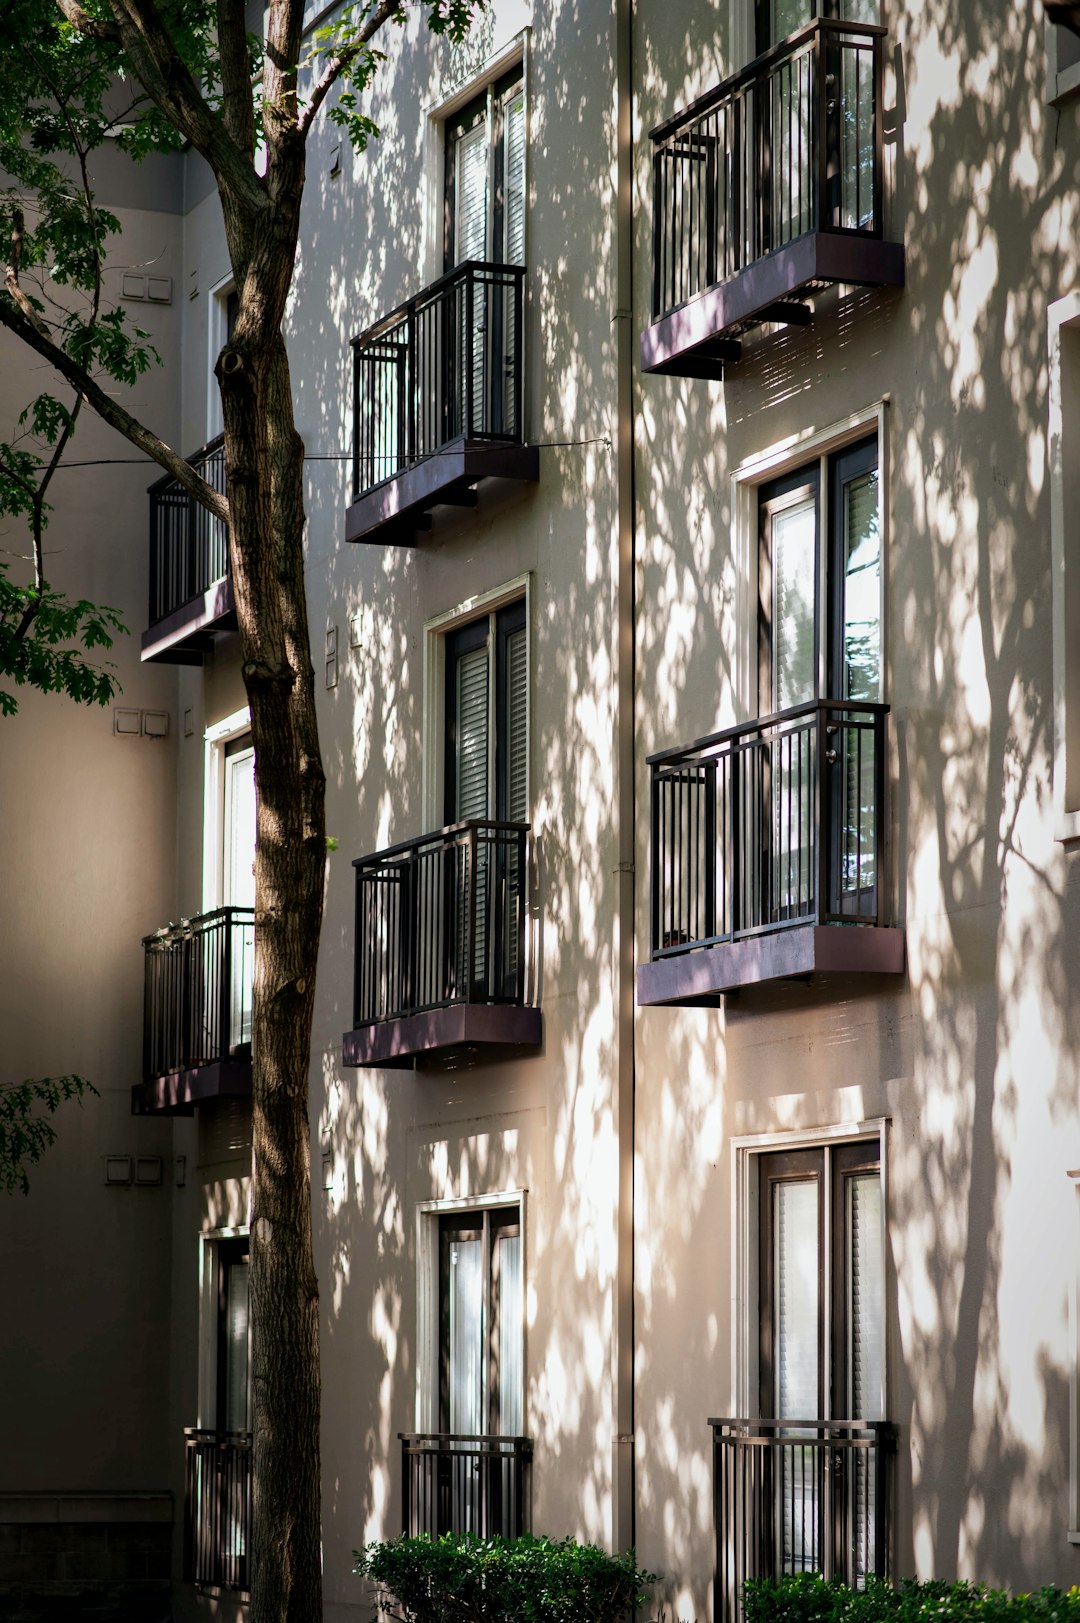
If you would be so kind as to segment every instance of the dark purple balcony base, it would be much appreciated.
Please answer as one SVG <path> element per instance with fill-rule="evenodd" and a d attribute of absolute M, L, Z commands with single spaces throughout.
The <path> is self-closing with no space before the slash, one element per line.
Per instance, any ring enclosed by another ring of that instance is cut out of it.
<path fill-rule="evenodd" d="M 464 439 L 457 439 L 394 477 L 365 492 L 346 509 L 346 542 L 363 541 L 382 545 L 415 546 L 418 532 L 430 528 L 430 512 L 439 505 L 472 506 L 476 504 L 475 486 L 484 479 L 496 478 L 535 483 L 539 478 L 539 451 L 536 446 Z"/>
<path fill-rule="evenodd" d="M 724 365 L 737 363 L 741 354 L 739 335 L 750 326 L 769 321 L 784 321 L 803 326 L 809 318 L 809 307 L 802 301 L 825 287 L 838 284 L 867 287 L 903 286 L 905 275 L 904 246 L 857 233 L 810 232 L 758 260 L 659 319 L 642 333 L 640 343 L 642 372 L 717 379 L 723 376 Z"/>
<path fill-rule="evenodd" d="M 252 1090 L 252 1069 L 250 1060 L 238 1059 L 216 1062 L 193 1069 L 150 1079 L 132 1088 L 132 1115 L 156 1114 L 191 1115 L 195 1107 L 220 1097 L 250 1097 Z"/>
<path fill-rule="evenodd" d="M 821 976 L 901 975 L 905 966 L 904 932 L 901 928 L 864 925 L 815 925 L 809 924 L 693 950 L 640 965 L 637 971 L 637 1001 L 639 1005 L 713 1006 L 725 993 L 780 980 Z"/>
<path fill-rule="evenodd" d="M 498 1047 L 538 1047 L 542 1039 L 542 1016 L 539 1009 L 515 1005 L 458 1004 L 360 1027 L 343 1035 L 343 1064 L 348 1067 L 411 1067 L 418 1056 L 461 1050 Z"/>
<path fill-rule="evenodd" d="M 141 658 L 142 662 L 201 665 L 213 642 L 212 632 L 236 629 L 235 604 L 231 579 L 226 577 L 214 583 L 205 593 L 193 598 L 150 627 L 141 637 Z"/>

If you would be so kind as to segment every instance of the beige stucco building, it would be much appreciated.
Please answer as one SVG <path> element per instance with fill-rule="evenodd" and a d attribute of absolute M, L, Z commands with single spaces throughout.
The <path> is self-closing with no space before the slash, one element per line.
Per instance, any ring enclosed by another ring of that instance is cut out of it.
<path fill-rule="evenodd" d="M 671 1619 L 732 1621 L 735 1584 L 752 1569 L 965 1576 L 1019 1588 L 1080 1581 L 1078 948 L 1080 917 L 1071 850 L 1080 837 L 1080 267 L 1080 41 L 1022 0 L 818 0 L 498 2 L 459 47 L 429 37 L 410 13 L 370 98 L 381 137 L 357 157 L 329 125 L 314 135 L 289 335 L 308 474 L 308 592 L 332 835 L 310 1083 L 314 1222 L 322 1304 L 325 1617 L 342 1623 L 366 1603 L 351 1551 L 408 1525 L 570 1534 L 638 1552 Z M 0 1221 L 5 1417 L 0 1453 L 0 1618 L 62 1591 L 149 1617 L 235 1616 L 244 1603 L 250 1470 L 246 1284 L 253 767 L 223 537 L 132 455 L 120 439 L 84 420 L 50 528 L 56 585 L 125 610 L 117 706 L 95 715 L 30 692 L 0 728 L 0 820 L 5 830 L 0 1081 L 77 1070 L 101 1096 L 63 1111 L 56 1144 Z M 132 407 L 213 476 L 220 419 L 211 367 L 229 327 L 231 286 L 217 200 L 194 156 L 102 166 L 98 193 L 123 219 L 109 296 L 128 303 L 163 355 Z M 6 344 L 0 403 L 12 422 L 39 378 Z"/>

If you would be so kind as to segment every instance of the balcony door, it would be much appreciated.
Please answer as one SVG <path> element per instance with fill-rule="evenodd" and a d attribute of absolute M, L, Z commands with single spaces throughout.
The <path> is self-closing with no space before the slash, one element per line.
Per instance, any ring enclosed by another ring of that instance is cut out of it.
<path fill-rule="evenodd" d="M 884 1275 L 879 1142 L 875 1141 L 762 1155 L 759 1165 L 759 1398 L 762 1417 L 791 1423 L 771 1468 L 771 1542 L 776 1573 L 829 1570 L 853 1573 L 857 1583 L 865 1580 L 872 1558 L 867 1531 L 874 1526 L 874 1477 L 865 1451 L 831 1452 L 810 1444 L 815 1420 L 872 1422 L 884 1419 Z M 824 1472 L 834 1473 L 826 1496 Z M 800 1431 L 809 1441 L 799 1446 Z"/>
<path fill-rule="evenodd" d="M 444 796 L 446 825 L 469 821 L 526 822 L 528 815 L 527 773 L 528 749 L 527 639 L 524 600 L 451 632 L 446 645 Z M 472 981 L 468 997 L 481 1001 L 511 996 L 517 980 L 519 937 L 517 910 L 520 893 L 517 844 L 478 835 L 475 848 L 462 843 L 451 884 L 455 981 L 462 994 L 466 977 Z M 475 888 L 469 869 L 469 849 L 475 849 Z M 470 936 L 474 945 L 470 966 L 467 943 Z"/>
<path fill-rule="evenodd" d="M 875 436 L 762 487 L 760 500 L 759 713 L 775 717 L 821 698 L 868 704 L 879 702 L 881 690 L 881 552 L 877 442 Z M 823 736 L 814 715 L 776 724 L 761 741 L 749 790 L 753 804 L 769 807 L 767 831 L 762 827 L 760 872 L 766 876 L 765 918 L 773 924 L 812 915 L 817 907 L 818 841 L 827 832 L 818 828 L 817 775 L 824 772 L 828 823 L 825 910 L 846 917 L 873 916 L 876 910 L 876 855 L 873 836 L 876 766 L 871 735 L 855 715 L 825 719 Z"/>
<path fill-rule="evenodd" d="M 761 54 L 807 25 L 818 16 L 838 17 L 841 21 L 869 24 L 880 24 L 880 0 L 756 0 L 755 19 L 757 54 Z"/>
<path fill-rule="evenodd" d="M 255 905 L 255 881 L 256 805 L 254 771 L 254 752 L 250 736 L 246 735 L 226 746 L 224 762 L 224 782 L 222 872 L 222 906 L 253 910 Z M 233 1052 L 251 1042 L 251 999 L 254 954 L 254 924 L 244 918 L 230 923 L 230 1017 L 229 1050 Z"/>
<path fill-rule="evenodd" d="M 522 70 L 518 68 L 486 89 L 446 124 L 444 227 L 445 269 L 469 262 L 521 265 L 524 259 L 525 106 Z M 514 415 L 515 328 L 511 290 L 478 278 L 462 288 L 452 325 L 460 344 L 453 372 L 457 380 L 452 397 L 457 416 L 456 432 L 472 434 L 515 432 Z M 466 385 L 471 378 L 471 408 Z"/>
<path fill-rule="evenodd" d="M 506 1487 L 499 1462 L 475 1447 L 475 1440 L 487 1436 L 518 1437 L 523 1429 L 523 1250 L 520 1210 L 516 1206 L 444 1215 L 440 1220 L 439 1312 L 440 1342 L 439 1430 L 459 1441 L 455 1452 L 466 1457 L 456 1461 L 451 1450 L 441 1486 L 444 1522 L 456 1532 L 480 1532 L 482 1528 L 504 1525 L 500 1497 Z"/>

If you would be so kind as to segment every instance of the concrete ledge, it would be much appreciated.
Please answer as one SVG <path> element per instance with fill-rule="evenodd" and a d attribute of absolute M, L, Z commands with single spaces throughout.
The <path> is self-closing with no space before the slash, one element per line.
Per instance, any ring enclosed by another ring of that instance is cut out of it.
<path fill-rule="evenodd" d="M 232 1060 L 220 1062 L 148 1080 L 132 1087 L 132 1115 L 163 1114 L 190 1115 L 197 1105 L 218 1097 L 250 1097 L 252 1089 L 251 1060 Z"/>
<path fill-rule="evenodd" d="M 640 335 L 641 370 L 646 373 L 722 377 L 724 357 L 714 346 L 735 335 L 747 324 L 766 319 L 769 307 L 798 297 L 805 290 L 836 283 L 857 286 L 901 286 L 905 280 L 904 246 L 859 233 L 809 232 L 756 261 L 657 320 Z"/>
<path fill-rule="evenodd" d="M 798 926 L 673 955 L 640 965 L 637 971 L 637 1001 L 639 1005 L 712 1006 L 721 995 L 747 987 L 785 979 L 824 975 L 849 976 L 903 974 L 905 961 L 904 932 L 901 928 L 835 924 Z"/>
<path fill-rule="evenodd" d="M 411 530 L 421 522 L 423 515 L 442 503 L 454 504 L 468 489 L 483 480 L 493 478 L 535 483 L 539 478 L 539 448 L 514 442 L 461 439 L 451 442 L 360 496 L 346 508 L 346 542 L 364 541 L 395 545 L 412 545 L 416 539 Z"/>
<path fill-rule="evenodd" d="M 542 1016 L 539 1009 L 511 1004 L 458 1004 L 360 1027 L 343 1035 L 343 1065 L 351 1067 L 411 1065 L 413 1057 L 443 1050 L 491 1046 L 512 1047 L 538 1047 L 542 1039 Z"/>
<path fill-rule="evenodd" d="M 141 637 L 141 661 L 148 662 L 202 665 L 206 652 L 212 647 L 212 630 L 234 629 L 236 625 L 235 603 L 231 578 L 227 576 L 212 585 L 206 592 L 195 597 L 149 628 Z"/>

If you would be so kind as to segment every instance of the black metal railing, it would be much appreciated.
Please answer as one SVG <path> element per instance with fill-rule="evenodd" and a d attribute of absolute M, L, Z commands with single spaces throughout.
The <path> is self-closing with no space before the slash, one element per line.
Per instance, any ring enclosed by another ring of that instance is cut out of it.
<path fill-rule="evenodd" d="M 252 1437 L 250 1432 L 219 1432 L 207 1429 L 185 1428 L 185 1481 L 184 1580 L 202 1587 L 248 1591 L 252 1519 Z"/>
<path fill-rule="evenodd" d="M 228 574 L 228 545 L 227 526 L 194 500 L 175 479 L 168 476 L 149 487 L 150 517 L 150 622 L 151 626 L 203 593 Z M 215 491 L 225 494 L 224 437 L 218 436 L 188 460 Z"/>
<path fill-rule="evenodd" d="M 253 967 L 254 963 L 254 912 L 252 908 L 225 907 L 168 927 L 143 939 L 145 958 L 144 999 L 144 1077 L 149 1080 L 250 1053 Z"/>
<path fill-rule="evenodd" d="M 525 929 L 529 824 L 467 821 L 356 860 L 354 1022 L 357 1027 L 458 1003 L 525 1003 Z"/>
<path fill-rule="evenodd" d="M 530 1530 L 530 1474 L 533 1448 L 530 1439 L 521 1437 L 433 1434 L 399 1434 L 402 1445 L 403 1532 L 409 1536 L 471 1533 L 480 1538 L 516 1538 Z"/>
<path fill-rule="evenodd" d="M 651 953 L 653 958 L 805 923 L 883 923 L 885 705 L 819 701 L 714 734 L 689 746 L 651 756 Z"/>
<path fill-rule="evenodd" d="M 882 140 L 882 69 L 884 28 L 819 17 L 651 133 L 654 146 L 654 320 L 809 231 L 883 235 Z"/>
<path fill-rule="evenodd" d="M 716 1587 L 718 1623 L 737 1623 L 742 1614 L 742 1587 L 747 1579 L 811 1571 L 838 1578 L 852 1588 L 863 1588 L 869 1575 L 890 1576 L 890 1464 L 896 1432 L 891 1422 L 713 1419 L 714 1518 L 716 1541 Z"/>
<path fill-rule="evenodd" d="M 517 443 L 522 442 L 522 334 L 524 267 L 470 261 L 463 263 L 353 340 L 354 372 L 353 478 L 355 497 L 397 475 L 458 438 Z"/>

